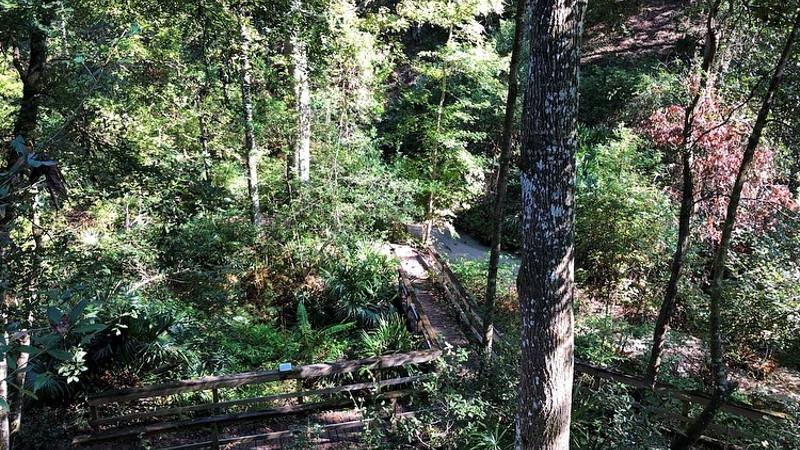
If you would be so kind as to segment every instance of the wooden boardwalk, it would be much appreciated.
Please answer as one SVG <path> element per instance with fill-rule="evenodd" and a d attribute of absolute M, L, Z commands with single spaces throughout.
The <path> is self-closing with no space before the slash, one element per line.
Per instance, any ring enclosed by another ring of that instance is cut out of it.
<path fill-rule="evenodd" d="M 395 245 L 391 248 L 400 262 L 400 269 L 409 281 L 414 292 L 413 296 L 418 304 L 418 308 L 426 315 L 432 329 L 432 333 L 438 341 L 439 346 L 446 346 L 459 347 L 468 345 L 469 341 L 463 331 L 457 316 L 448 306 L 447 302 L 442 296 L 442 292 L 428 271 L 420 253 L 414 248 L 404 245 Z"/>

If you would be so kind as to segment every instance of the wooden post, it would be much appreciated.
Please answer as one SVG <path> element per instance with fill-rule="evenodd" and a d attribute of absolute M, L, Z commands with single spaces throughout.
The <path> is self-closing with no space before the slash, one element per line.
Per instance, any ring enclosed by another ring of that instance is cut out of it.
<path fill-rule="evenodd" d="M 685 399 L 682 402 L 682 412 L 681 414 L 686 417 L 689 417 L 690 409 L 690 404 L 689 400 Z"/>
<path fill-rule="evenodd" d="M 213 441 L 212 448 L 215 450 L 219 450 L 219 426 L 217 422 L 213 423 L 212 432 Z M 213 388 L 212 391 L 213 404 L 215 405 L 214 412 L 215 415 L 219 415 L 221 411 L 217 406 L 219 402 L 219 393 L 217 388 Z"/>
<path fill-rule="evenodd" d="M 93 429 L 96 428 L 95 422 L 98 420 L 98 415 L 97 408 L 95 405 L 91 405 L 93 406 L 90 406 L 90 415 L 91 419 L 90 424 Z"/>

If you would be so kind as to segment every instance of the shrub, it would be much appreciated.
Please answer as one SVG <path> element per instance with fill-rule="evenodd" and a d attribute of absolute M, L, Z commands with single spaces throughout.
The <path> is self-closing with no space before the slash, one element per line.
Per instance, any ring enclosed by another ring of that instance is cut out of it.
<path fill-rule="evenodd" d="M 787 364 L 800 368 L 800 262 L 800 239 L 797 232 L 800 221 L 796 216 L 771 233 L 751 236 L 742 243 L 748 251 L 730 254 L 729 266 L 734 275 L 726 285 L 726 305 L 723 318 L 726 328 L 726 334 L 733 347 L 739 349 L 740 358 L 747 359 L 746 349 L 750 349 L 766 360 L 782 357 Z"/>
<path fill-rule="evenodd" d="M 660 155 L 643 147 L 643 141 L 628 129 L 620 128 L 613 131 L 583 129 L 578 158 L 576 214 L 576 266 L 582 270 L 584 280 L 602 289 L 609 299 L 627 288 L 642 291 L 646 286 L 644 281 L 652 269 L 657 267 L 665 249 L 665 238 L 673 216 L 669 199 L 653 182 Z M 627 285 L 620 283 L 627 279 Z"/>
<path fill-rule="evenodd" d="M 391 307 L 391 301 L 396 295 L 396 269 L 395 264 L 392 260 L 366 245 L 361 245 L 354 249 L 346 249 L 339 259 L 331 262 L 330 266 L 322 270 L 322 276 L 325 286 L 325 293 L 329 301 L 331 301 L 338 316 L 342 320 L 355 320 L 363 325 L 371 327 L 377 325 L 379 317 Z"/>
<path fill-rule="evenodd" d="M 360 339 L 362 348 L 362 353 L 367 357 L 375 357 L 394 352 L 403 352 L 411 350 L 414 346 L 414 337 L 408 329 L 403 319 L 396 313 L 391 313 L 378 319 L 378 324 L 375 329 L 370 331 L 362 330 Z"/>
<path fill-rule="evenodd" d="M 639 123 L 651 111 L 669 104 L 681 103 L 686 92 L 681 83 L 681 67 L 670 67 L 655 59 L 651 59 L 632 65 L 588 65 L 581 73 L 580 95 L 581 99 L 579 117 L 588 125 L 608 125 L 613 126 L 619 123 L 631 125 Z"/>

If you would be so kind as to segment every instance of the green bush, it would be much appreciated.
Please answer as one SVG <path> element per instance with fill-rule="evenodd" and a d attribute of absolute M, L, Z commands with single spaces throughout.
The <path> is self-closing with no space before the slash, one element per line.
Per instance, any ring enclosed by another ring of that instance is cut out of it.
<path fill-rule="evenodd" d="M 800 368 L 800 262 L 800 238 L 796 231 L 800 225 L 799 217 L 792 217 L 772 232 L 746 238 L 743 242 L 750 251 L 732 253 L 728 265 L 734 275 L 725 285 L 725 305 L 723 317 L 726 335 L 732 347 L 739 349 L 743 358 L 748 360 L 745 349 L 749 349 L 764 359 L 782 359 L 785 364 Z"/>
<path fill-rule="evenodd" d="M 380 316 L 391 308 L 391 301 L 396 295 L 396 264 L 393 260 L 366 245 L 361 245 L 353 249 L 346 249 L 339 259 L 330 262 L 327 268 L 322 269 L 322 278 L 325 285 L 325 293 L 341 320 L 355 320 L 365 326 L 371 327 L 378 324 Z"/>
<path fill-rule="evenodd" d="M 394 352 L 402 352 L 409 351 L 414 347 L 415 339 L 407 327 L 404 320 L 396 313 L 392 313 L 379 318 L 377 327 L 373 330 L 368 331 L 364 330 L 361 331 L 360 340 L 363 355 L 367 357 L 375 357 Z"/>
<path fill-rule="evenodd" d="M 652 181 L 656 178 L 660 155 L 656 152 L 645 148 L 641 139 L 628 129 L 621 128 L 613 131 L 599 129 L 589 130 L 583 129 L 578 158 L 576 213 L 576 262 L 582 280 L 600 288 L 605 297 L 610 298 L 618 294 L 641 294 L 647 287 L 645 281 L 652 271 L 662 268 L 660 259 L 665 255 L 667 236 L 674 216 L 669 197 Z"/>
<path fill-rule="evenodd" d="M 676 63 L 669 66 L 656 59 L 651 59 L 627 65 L 604 65 L 596 64 L 588 65 L 581 71 L 580 86 L 580 106 L 579 117 L 586 124 L 592 126 L 615 126 L 620 123 L 631 125 L 637 124 L 658 108 L 673 104 L 684 104 L 685 89 L 682 83 L 682 64 Z"/>

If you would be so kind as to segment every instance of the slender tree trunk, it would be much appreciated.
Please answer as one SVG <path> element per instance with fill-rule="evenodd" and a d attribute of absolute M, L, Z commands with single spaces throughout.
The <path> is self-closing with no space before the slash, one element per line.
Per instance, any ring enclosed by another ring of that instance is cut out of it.
<path fill-rule="evenodd" d="M 38 122 L 38 114 L 44 87 L 47 56 L 47 31 L 52 19 L 49 12 L 39 18 L 39 23 L 31 26 L 29 34 L 29 51 L 27 65 L 21 61 L 19 51 L 15 50 L 14 63 L 23 85 L 23 94 L 18 115 L 14 125 L 14 136 L 21 136 L 26 143 L 30 142 Z M 7 354 L 3 352 L 0 356 L 0 396 L 10 405 L 16 406 L 13 411 L 0 410 L 0 450 L 10 450 L 10 438 L 12 430 L 17 431 L 21 426 L 23 393 L 19 391 L 15 402 L 10 399 L 7 379 L 8 375 Z M 10 204 L 5 215 L 0 222 L 0 228 L 4 228 L 13 222 L 16 216 L 16 210 Z M 11 146 L 7 146 L 6 162 L 9 168 L 19 157 Z M 3 326 L 4 342 L 10 344 L 6 328 L 7 322 L 6 312 L 3 311 Z M 10 305 L 8 301 L 9 292 L 4 292 L 0 308 L 7 309 Z M 20 369 L 15 378 L 16 383 L 25 382 L 25 371 Z M 27 366 L 28 353 L 19 354 L 17 362 Z M 23 346 L 31 341 L 26 332 L 22 342 Z M 13 426 L 9 423 L 13 419 Z"/>
<path fill-rule="evenodd" d="M 522 122 L 521 169 L 523 232 L 523 258 L 517 282 L 519 295 L 521 322 L 520 390 L 517 416 L 516 445 L 517 450 L 567 450 L 569 446 L 574 358 L 573 317 L 574 277 L 575 162 L 577 145 L 578 81 L 580 40 L 586 2 L 574 0 L 531 0 L 529 74 Z"/>
<path fill-rule="evenodd" d="M 727 256 L 730 246 L 742 193 L 755 153 L 766 125 L 774 98 L 782 81 L 786 65 L 791 56 L 793 46 L 800 28 L 800 9 L 798 9 L 792 27 L 771 78 L 751 133 L 748 139 L 734 185 L 731 192 L 719 244 L 713 260 L 709 291 L 710 300 L 709 321 L 709 332 L 711 356 L 711 367 L 714 389 L 711 400 L 707 406 L 689 427 L 684 435 L 678 436 L 672 444 L 674 450 L 691 448 L 705 430 L 712 422 L 721 404 L 729 393 L 730 387 L 725 366 L 721 327 L 721 319 L 724 272 Z"/>
<path fill-rule="evenodd" d="M 15 377 L 15 383 L 18 388 L 16 397 L 12 407 L 10 428 L 12 433 L 16 433 L 20 431 L 22 427 L 23 405 L 24 405 L 25 395 L 22 390 L 25 385 L 27 377 L 27 367 L 30 356 L 29 352 L 20 351 L 16 361 L 17 369 Z M 19 339 L 20 346 L 29 346 L 31 343 L 31 339 L 27 329 L 23 329 Z M 29 315 L 28 320 L 30 324 L 31 317 Z"/>
<path fill-rule="evenodd" d="M 210 180 L 210 165 L 209 161 L 211 157 L 209 146 L 210 136 L 206 119 L 205 102 L 211 89 L 211 78 L 210 63 L 207 49 L 208 45 L 208 19 L 204 2 L 200 2 L 198 6 L 198 15 L 203 18 L 201 44 L 202 60 L 204 75 L 203 85 L 199 89 L 196 99 L 198 114 L 199 139 L 201 146 L 203 165 L 203 176 L 205 180 Z"/>
<path fill-rule="evenodd" d="M 651 353 L 645 376 L 645 380 L 652 385 L 656 380 L 670 322 L 674 309 L 686 254 L 688 250 L 694 204 L 693 156 L 694 148 L 693 135 L 696 110 L 706 92 L 709 82 L 710 74 L 717 52 L 718 43 L 716 19 L 721 0 L 714 0 L 706 20 L 706 40 L 703 60 L 700 69 L 700 86 L 686 109 L 682 134 L 681 160 L 682 164 L 682 191 L 679 218 L 679 227 L 676 248 L 672 258 L 670 275 L 655 326 Z"/>
<path fill-rule="evenodd" d="M 440 135 L 444 110 L 444 104 L 446 100 L 448 81 L 448 68 L 445 60 L 443 61 L 442 68 L 443 73 L 440 86 L 440 96 L 437 108 L 437 118 L 435 132 L 437 137 Z M 425 245 L 429 244 L 434 221 L 435 201 L 435 192 L 431 187 L 426 207 L 426 221 L 423 232 L 422 240 Z M 437 143 L 433 149 L 432 159 L 429 170 L 429 176 L 432 181 L 436 179 L 438 175 L 438 161 L 439 149 Z M 445 48 L 449 45 L 453 34 L 453 25 L 449 26 L 447 39 L 445 43 Z"/>
<path fill-rule="evenodd" d="M 507 189 L 507 181 L 510 165 L 513 135 L 514 115 L 516 105 L 518 86 L 517 77 L 519 58 L 527 0 L 517 0 L 515 14 L 515 31 L 509 68 L 508 87 L 502 141 L 496 187 L 493 215 L 493 225 L 490 258 L 489 262 L 485 300 L 484 326 L 483 330 L 484 342 L 484 357 L 483 370 L 487 368 L 491 362 L 494 332 L 494 317 L 498 267 L 501 248 L 503 221 Z"/>
<path fill-rule="evenodd" d="M 10 437 L 9 412 L 7 409 L 0 407 L 0 450 L 10 450 Z M 9 398 L 8 393 L 8 386 L 7 379 L 8 375 L 7 354 L 4 352 L 0 354 L 0 397 L 8 403 Z M 8 343 L 9 336 L 6 330 L 7 322 L 5 316 L 2 322 L 4 342 Z M 5 307 L 5 305 L 0 305 L 0 307 Z"/>
<path fill-rule="evenodd" d="M 310 94 L 307 50 L 306 45 L 302 38 L 299 30 L 295 30 L 291 44 L 292 48 L 293 74 L 294 78 L 297 120 L 297 133 L 293 158 L 293 166 L 294 176 L 303 183 L 310 180 L 310 163 L 311 117 Z M 298 15 L 302 14 L 302 0 L 293 0 L 293 8 Z"/>
<path fill-rule="evenodd" d="M 29 293 L 20 310 L 25 311 L 28 328 L 24 328 L 20 330 L 18 342 L 20 346 L 30 346 L 31 340 L 29 329 L 33 323 L 33 300 L 36 294 L 35 290 L 40 280 L 43 247 L 42 232 L 39 209 L 34 202 L 31 208 L 32 237 L 34 242 L 34 246 L 31 259 L 31 273 L 29 281 Z M 22 427 L 23 408 L 25 399 L 24 389 L 27 378 L 27 367 L 31 355 L 26 351 L 20 350 L 16 362 L 15 384 L 17 388 L 14 401 L 11 405 L 11 433 L 14 434 L 20 431 Z"/>
<path fill-rule="evenodd" d="M 258 191 L 258 152 L 254 134 L 253 109 L 251 87 L 251 67 L 249 58 L 250 44 L 250 39 L 246 25 L 246 17 L 241 17 L 240 22 L 241 48 L 241 84 L 244 126 L 245 132 L 245 147 L 247 162 L 247 174 L 248 190 L 251 206 L 251 219 L 254 225 L 261 224 L 261 212 Z"/>

